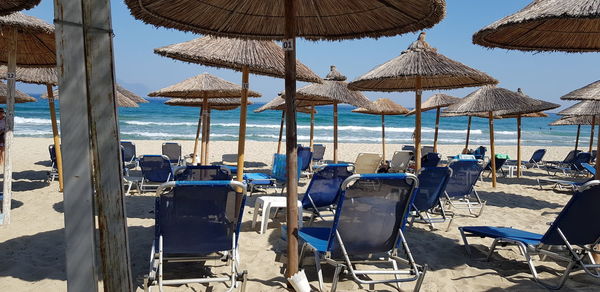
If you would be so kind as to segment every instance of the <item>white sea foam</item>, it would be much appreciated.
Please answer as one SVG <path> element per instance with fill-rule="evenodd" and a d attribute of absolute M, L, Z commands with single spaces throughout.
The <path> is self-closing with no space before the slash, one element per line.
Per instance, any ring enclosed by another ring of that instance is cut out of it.
<path fill-rule="evenodd" d="M 15 116 L 14 121 L 16 125 L 51 125 L 51 121 L 50 119 L 32 118 L 27 118 L 23 117 Z"/>

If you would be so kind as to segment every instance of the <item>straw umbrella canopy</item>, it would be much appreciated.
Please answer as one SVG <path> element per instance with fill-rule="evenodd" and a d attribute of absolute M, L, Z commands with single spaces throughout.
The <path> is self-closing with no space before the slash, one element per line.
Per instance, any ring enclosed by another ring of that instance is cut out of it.
<path fill-rule="evenodd" d="M 488 47 L 496 47 L 526 51 L 555 51 L 578 52 L 588 52 L 600 50 L 600 40 L 597 36 L 600 32 L 600 7 L 596 0 L 535 0 L 521 10 L 511 15 L 505 17 L 487 26 L 473 35 L 473 43 Z"/>
<path fill-rule="evenodd" d="M 564 95 L 559 99 L 564 100 L 600 100 L 600 80 L 591 83 L 581 88 L 575 90 Z"/>
<path fill-rule="evenodd" d="M 268 110 L 277 110 L 281 111 L 281 119 L 278 140 L 277 153 L 280 154 L 281 152 L 281 145 L 283 132 L 283 128 L 285 120 L 285 115 L 286 107 L 285 100 L 282 96 L 282 93 L 280 95 L 254 111 L 254 112 L 259 113 Z M 311 115 L 310 130 L 310 137 L 311 142 L 314 132 L 314 116 L 317 112 L 314 108 L 314 106 L 310 106 L 310 107 L 301 101 L 296 101 L 296 108 L 297 112 L 306 113 Z M 312 150 L 312 143 L 311 148 Z"/>
<path fill-rule="evenodd" d="M 36 100 L 35 98 L 28 95 L 20 91 L 16 90 L 15 98 L 15 103 L 20 103 L 35 102 Z M 2 104 L 6 104 L 9 91 L 8 85 L 0 81 L 0 103 Z"/>
<path fill-rule="evenodd" d="M 549 124 L 551 126 L 573 125 L 577 125 L 577 132 L 574 150 L 578 150 L 579 140 L 580 135 L 581 125 L 591 125 L 595 124 L 595 120 L 594 116 L 564 116 Z M 593 125 L 592 127 L 592 133 L 593 131 Z"/>
<path fill-rule="evenodd" d="M 131 100 L 137 103 L 148 103 L 149 101 L 143 98 L 127 89 L 118 84 L 117 83 L 116 88 L 117 92 L 119 92 L 127 97 Z"/>
<path fill-rule="evenodd" d="M 348 86 L 352 89 L 357 90 L 390 92 L 397 91 L 416 91 L 415 106 L 416 113 L 415 120 L 415 145 L 416 157 L 420 157 L 421 153 L 421 98 L 422 90 L 445 89 L 450 89 L 479 86 L 499 83 L 496 79 L 482 72 L 450 59 L 439 53 L 425 41 L 425 32 L 422 32 L 416 41 L 397 57 L 379 66 L 358 78 Z M 416 159 L 416 169 L 420 168 L 421 159 Z"/>
<path fill-rule="evenodd" d="M 370 105 L 369 99 L 361 92 L 349 89 L 346 81 L 346 76 L 339 72 L 336 67 L 332 65 L 329 72 L 326 76 L 321 84 L 310 84 L 301 88 L 296 91 L 297 100 L 311 104 L 311 106 L 333 104 L 334 140 L 334 144 L 333 159 L 334 163 L 338 163 L 338 104 L 349 104 L 358 107 L 366 107 Z M 310 147 L 313 148 L 313 137 L 311 134 L 310 143 Z"/>
<path fill-rule="evenodd" d="M 282 1 L 267 0 L 238 2 L 214 1 L 207 3 L 190 0 L 144 0 L 125 0 L 135 18 L 147 23 L 205 34 L 233 37 L 277 40 L 283 40 L 282 45 L 285 49 L 285 85 L 287 105 L 286 135 L 288 190 L 287 206 L 288 240 L 288 262 L 286 276 L 290 277 L 297 272 L 298 262 L 297 215 L 297 162 L 296 158 L 297 146 L 295 117 L 296 73 L 296 37 L 336 40 L 369 37 L 391 36 L 431 27 L 442 19 L 445 13 L 445 0 L 392 0 L 383 2 L 378 0 L 355 0 L 340 2 L 335 0 L 313 1 L 286 0 Z"/>
<path fill-rule="evenodd" d="M 563 110 L 558 113 L 559 115 L 568 116 L 591 116 L 592 121 L 591 126 L 590 143 L 589 150 L 590 154 L 593 148 L 594 132 L 594 128 L 596 124 L 600 124 L 598 121 L 598 117 L 600 114 L 600 100 L 586 100 L 578 103 L 568 108 Z"/>
<path fill-rule="evenodd" d="M 10 222 L 10 205 L 12 189 L 12 172 L 11 147 L 13 138 L 14 118 L 14 103 L 16 66 L 31 67 L 52 67 L 56 66 L 56 60 L 54 32 L 54 27 L 40 19 L 17 12 L 12 14 L 0 17 L 0 51 L 5 53 L 0 55 L 0 64 L 7 64 L 8 68 L 8 90 L 6 114 L 5 149 L 4 154 L 5 158 L 4 165 L 4 182 L 3 187 L 4 199 L 2 203 L 3 220 L 6 224 Z"/>
<path fill-rule="evenodd" d="M 0 2 L 0 15 L 5 15 L 13 13 L 18 11 L 30 9 L 39 4 L 41 0 L 4 0 Z"/>
<path fill-rule="evenodd" d="M 139 107 L 139 105 L 121 92 L 121 91 L 117 89 L 116 92 L 115 99 L 116 97 L 116 103 L 118 107 Z M 55 90 L 53 91 L 52 92 L 52 97 L 47 93 L 42 94 L 40 98 L 49 99 L 50 101 L 50 98 L 55 99 L 60 99 L 60 97 L 59 90 Z"/>
<path fill-rule="evenodd" d="M 207 125 L 208 119 L 209 100 L 216 98 L 240 98 L 243 87 L 207 73 L 203 73 L 162 89 L 150 93 L 147 95 L 154 97 L 158 96 L 163 97 L 185 99 L 201 99 L 203 104 L 200 110 L 197 133 L 195 141 L 193 156 L 194 162 L 197 162 L 198 145 L 198 139 L 200 135 L 200 131 L 202 124 Z M 204 154 L 207 142 L 203 134 L 201 144 L 201 158 L 200 162 L 203 166 L 206 163 Z M 257 92 L 251 91 L 244 87 L 245 96 L 256 97 L 262 96 Z M 240 103 L 243 107 L 247 104 L 247 100 L 242 96 Z"/>
<path fill-rule="evenodd" d="M 370 104 L 366 107 L 362 107 L 352 110 L 352 112 L 368 114 L 377 115 L 381 115 L 382 131 L 382 151 L 384 162 L 386 157 L 385 138 L 385 115 L 401 115 L 405 114 L 409 112 L 409 110 L 387 98 L 380 98 Z"/>
<path fill-rule="evenodd" d="M 430 111 L 428 110 L 436 109 L 436 118 L 434 134 L 434 138 L 433 151 L 437 153 L 437 146 L 439 127 L 439 122 L 441 109 L 448 106 L 460 101 L 460 98 L 455 97 L 445 94 L 436 94 L 431 97 L 421 104 L 421 112 Z M 412 115 L 416 113 L 416 109 L 412 109 L 407 115 Z"/>

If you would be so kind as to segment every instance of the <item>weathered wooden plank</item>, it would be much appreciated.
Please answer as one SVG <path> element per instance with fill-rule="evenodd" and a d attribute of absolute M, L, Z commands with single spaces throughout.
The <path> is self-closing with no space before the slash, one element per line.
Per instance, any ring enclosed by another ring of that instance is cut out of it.
<path fill-rule="evenodd" d="M 53 140 L 55 148 L 56 165 L 58 174 L 59 187 L 59 191 L 63 193 L 64 183 L 63 177 L 62 156 L 62 150 L 60 146 L 60 137 L 58 129 L 57 121 L 56 117 L 55 100 L 53 94 L 53 90 L 52 85 L 47 85 L 47 91 L 51 120 L 53 136 Z"/>
<path fill-rule="evenodd" d="M 4 162 L 4 170 L 3 193 L 2 209 L 3 217 L 2 224 L 9 224 L 11 220 L 11 216 L 12 182 L 12 148 L 14 121 L 14 109 L 16 89 L 16 65 L 17 39 L 17 33 L 16 29 L 11 28 L 6 31 L 10 36 L 8 55 L 8 70 L 7 79 L 8 92 L 5 115 L 5 123 Z"/>

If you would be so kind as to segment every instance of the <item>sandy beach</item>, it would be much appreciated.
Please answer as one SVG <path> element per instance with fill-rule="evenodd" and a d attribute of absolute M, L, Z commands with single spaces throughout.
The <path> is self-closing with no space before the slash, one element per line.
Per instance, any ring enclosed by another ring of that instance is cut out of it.
<path fill-rule="evenodd" d="M 548 187 L 541 191 L 534 180 L 546 174 L 539 170 L 526 170 L 522 178 L 499 178 L 498 188 L 493 189 L 488 178 L 478 183 L 477 188 L 481 198 L 488 201 L 482 217 L 457 216 L 448 232 L 443 230 L 430 231 L 426 225 L 418 224 L 406 231 L 407 239 L 417 263 L 430 266 L 421 291 L 546 291 L 533 281 L 529 269 L 516 248 L 501 248 L 489 263 L 482 258 L 492 241 L 485 239 L 472 239 L 473 246 L 478 250 L 471 259 L 466 254 L 456 227 L 470 225 L 510 226 L 542 234 L 571 196 L 566 192 L 554 192 Z M 66 291 L 64 227 L 62 196 L 58 191 L 58 183 L 45 183 L 46 173 L 49 169 L 48 146 L 52 139 L 17 137 L 15 143 L 12 224 L 0 227 L 0 291 Z M 284 291 L 286 284 L 281 272 L 282 264 L 276 260 L 276 255 L 285 252 L 286 244 L 280 237 L 280 227 L 285 219 L 284 211 L 269 225 L 265 235 L 250 227 L 256 195 L 247 199 L 240 238 L 241 268 L 248 270 L 248 291 Z M 154 193 L 134 194 L 126 197 L 132 270 L 137 291 L 141 291 L 143 278 L 148 266 L 147 262 L 153 237 Z M 277 143 L 247 141 L 246 157 L 252 168 L 270 169 L 272 154 L 276 151 Z M 579 271 L 572 274 L 563 291 L 597 291 L 600 283 Z M 359 152 L 381 152 L 381 144 L 340 144 L 341 161 L 353 162 Z M 221 154 L 236 152 L 237 143 L 217 141 L 210 144 L 210 162 L 220 161 Z M 228 288 L 222 284 L 216 284 L 207 289 L 205 285 L 194 284 L 166 288 L 165 291 L 223 291 Z M 160 154 L 161 141 L 136 141 L 138 154 Z M 557 270 L 563 268 L 553 262 L 539 262 L 542 266 L 539 270 L 543 279 L 552 280 L 557 278 Z M 571 147 L 544 147 L 549 150 L 545 160 L 562 160 Z M 338 291 L 367 290 L 346 277 L 339 284 Z M 443 157 L 460 152 L 462 145 L 440 145 Z M 508 154 L 512 159 L 516 159 L 516 146 L 496 146 L 496 152 Z M 310 283 L 317 288 L 315 266 L 311 263 L 305 266 Z M 330 287 L 333 268 L 324 265 L 326 289 Z M 528 160 L 534 150 L 542 147 L 524 146 L 523 159 Z M 193 150 L 193 141 L 176 141 L 182 144 L 186 154 Z M 381 284 L 375 286 L 377 291 L 395 291 L 394 287 Z M 386 146 L 390 159 L 393 151 L 401 149 L 401 145 L 390 145 Z M 401 284 L 402 291 L 411 291 L 414 283 Z M 300 194 L 307 188 L 308 180 L 304 179 L 300 182 Z M 331 159 L 332 144 L 327 144 L 326 159 Z"/>

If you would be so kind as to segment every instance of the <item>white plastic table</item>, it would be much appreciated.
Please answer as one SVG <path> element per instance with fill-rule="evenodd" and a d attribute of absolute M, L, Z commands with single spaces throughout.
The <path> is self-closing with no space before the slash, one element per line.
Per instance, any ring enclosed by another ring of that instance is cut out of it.
<path fill-rule="evenodd" d="M 262 207 L 261 220 L 261 225 L 259 234 L 263 234 L 267 226 L 270 216 L 271 208 L 286 208 L 286 202 L 287 198 L 282 196 L 261 196 L 256 199 L 254 209 L 253 219 L 252 224 L 252 228 L 255 227 L 259 211 Z M 298 200 L 298 211 L 299 227 L 302 227 L 302 216 L 303 210 L 301 201 Z"/>

